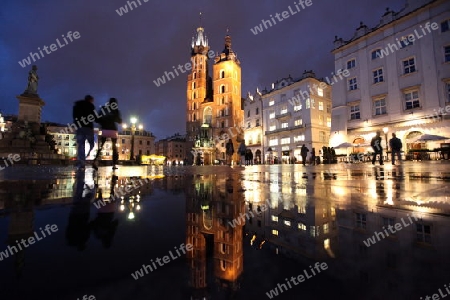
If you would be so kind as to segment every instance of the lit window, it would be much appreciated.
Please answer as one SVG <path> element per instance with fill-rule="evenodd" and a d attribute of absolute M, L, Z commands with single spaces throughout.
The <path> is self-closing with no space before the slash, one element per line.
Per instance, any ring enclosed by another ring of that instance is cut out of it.
<path fill-rule="evenodd" d="M 276 130 L 276 125 L 272 125 L 269 127 L 269 131 L 273 131 Z"/>
<path fill-rule="evenodd" d="M 327 127 L 331 127 L 331 117 L 327 117 L 326 119 L 326 123 Z"/>
<path fill-rule="evenodd" d="M 284 144 L 289 144 L 290 143 L 290 139 L 288 136 L 287 138 L 283 138 L 282 137 L 281 142 L 282 146 Z"/>
<path fill-rule="evenodd" d="M 306 98 L 306 109 L 310 109 L 311 103 L 311 101 L 309 97 L 307 100 Z"/>
<path fill-rule="evenodd" d="M 274 100 L 273 99 L 269 101 L 269 106 L 273 106 L 274 104 Z"/>
<path fill-rule="evenodd" d="M 291 224 L 291 221 L 285 220 L 284 221 L 284 225 L 289 226 L 290 228 Z"/>
<path fill-rule="evenodd" d="M 305 136 L 303 135 L 299 135 L 294 137 L 294 142 L 298 142 L 303 141 L 305 140 Z"/>
<path fill-rule="evenodd" d="M 276 138 L 271 138 L 269 141 L 269 146 L 277 146 L 278 144 L 278 139 Z"/>
<path fill-rule="evenodd" d="M 319 88 L 318 87 L 317 92 L 318 96 L 323 97 L 323 89 Z"/>
<path fill-rule="evenodd" d="M 327 223 L 326 222 L 323 226 L 323 233 L 326 234 L 329 232 L 329 224 Z"/>
<path fill-rule="evenodd" d="M 357 81 L 356 77 L 354 78 L 352 78 L 348 80 L 348 88 L 350 91 L 358 89 L 357 88 Z"/>
<path fill-rule="evenodd" d="M 384 98 L 383 99 L 379 99 L 374 101 L 374 115 L 383 115 L 387 113 L 386 106 L 386 102 Z"/>
<path fill-rule="evenodd" d="M 326 140 L 326 136 L 324 131 L 319 131 L 319 141 L 323 143 L 324 143 L 328 142 Z"/>
<path fill-rule="evenodd" d="M 319 101 L 319 105 L 318 109 L 321 111 L 323 111 L 324 110 L 323 103 L 322 101 Z"/>
<path fill-rule="evenodd" d="M 347 69 L 350 69 L 355 67 L 356 65 L 356 60 L 354 59 L 352 59 L 348 61 L 347 64 Z"/>
<path fill-rule="evenodd" d="M 281 128 L 288 128 L 288 122 L 284 122 L 281 124 Z"/>
<path fill-rule="evenodd" d="M 404 93 L 405 101 L 405 108 L 406 110 L 420 107 L 420 101 L 417 89 L 416 91 L 412 91 L 406 92 Z"/>
<path fill-rule="evenodd" d="M 287 106 L 286 105 L 282 107 L 280 111 L 280 114 L 284 114 L 287 113 L 288 109 L 287 111 Z"/>
<path fill-rule="evenodd" d="M 378 69 L 374 71 L 373 72 L 373 82 L 374 84 L 379 83 L 384 81 L 383 73 L 383 69 L 381 68 Z"/>
<path fill-rule="evenodd" d="M 299 111 L 302 109 L 302 105 L 300 104 L 296 104 L 293 109 L 294 109 L 294 112 Z"/>
<path fill-rule="evenodd" d="M 408 74 L 413 73 L 416 71 L 415 66 L 415 60 L 414 58 L 410 58 L 402 61 L 404 74 Z"/>
<path fill-rule="evenodd" d="M 319 236 L 319 226 L 310 226 L 310 235 L 313 237 Z"/>
<path fill-rule="evenodd" d="M 278 230 L 272 230 L 272 234 L 276 236 L 278 236 Z"/>
<path fill-rule="evenodd" d="M 307 229 L 305 224 L 299 223 L 298 225 L 298 229 L 306 231 L 306 229 Z"/>
<path fill-rule="evenodd" d="M 275 112 L 271 112 L 269 115 L 269 119 L 274 119 L 275 117 Z"/>
<path fill-rule="evenodd" d="M 300 118 L 301 119 L 296 119 L 294 122 L 294 126 L 301 126 L 302 124 L 302 119 Z"/>
<path fill-rule="evenodd" d="M 278 222 L 278 216 L 276 216 L 272 215 L 271 218 L 272 221 L 274 222 Z"/>

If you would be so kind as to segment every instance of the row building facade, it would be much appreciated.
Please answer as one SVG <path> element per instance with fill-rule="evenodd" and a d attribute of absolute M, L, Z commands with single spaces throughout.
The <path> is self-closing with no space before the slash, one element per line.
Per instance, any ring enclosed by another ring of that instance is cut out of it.
<path fill-rule="evenodd" d="M 313 147 L 316 156 L 320 156 L 322 147 L 328 147 L 331 123 L 331 87 L 326 83 L 316 78 L 314 72 L 305 70 L 301 77 L 295 79 L 290 76 L 273 83 L 271 90 L 256 91 L 254 95 L 248 95 L 245 101 L 244 108 L 245 139 L 257 159 L 261 154 L 261 163 L 293 163 L 302 161 L 300 150 L 303 144 L 309 149 L 307 160 L 309 160 Z"/>
<path fill-rule="evenodd" d="M 384 131 L 383 148 L 387 147 L 386 143 L 392 132 L 397 134 L 403 144 L 403 151 L 414 149 L 440 147 L 439 140 L 431 144 L 414 142 L 421 134 L 450 135 L 450 12 L 447 0 L 408 0 L 405 7 L 397 13 L 387 8 L 379 23 L 373 29 L 361 23 L 351 40 L 346 40 L 336 37 L 334 43 L 335 70 L 347 69 L 351 76 L 333 85 L 333 101 L 331 147 L 347 142 L 362 146 L 353 148 L 353 152 L 364 152 L 376 131 Z"/>

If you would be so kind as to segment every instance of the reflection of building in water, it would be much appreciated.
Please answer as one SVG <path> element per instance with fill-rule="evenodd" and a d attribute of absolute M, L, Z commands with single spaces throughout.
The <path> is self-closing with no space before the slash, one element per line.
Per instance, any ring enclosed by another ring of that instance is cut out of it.
<path fill-rule="evenodd" d="M 247 213 L 250 218 L 246 225 L 246 232 L 256 235 L 256 241 L 259 246 L 264 239 L 279 253 L 299 259 L 305 257 L 318 260 L 333 256 L 337 246 L 337 231 L 335 207 L 330 195 L 330 186 L 319 180 L 312 181 L 315 184 L 307 184 L 306 174 L 299 172 L 284 172 L 278 174 L 260 173 L 248 174 L 248 180 L 244 183 Z"/>
<path fill-rule="evenodd" d="M 425 295 L 431 292 L 430 287 L 434 286 L 438 287 L 442 281 L 450 272 L 450 258 L 448 254 L 450 247 L 448 240 L 450 233 L 448 194 L 448 186 L 436 180 L 404 176 L 400 167 L 392 172 L 380 168 L 375 170 L 374 178 L 349 182 L 347 186 L 332 186 L 332 197 L 341 201 L 338 212 L 340 253 L 337 265 L 329 270 L 336 270 L 336 274 L 344 281 L 351 282 L 369 297 L 378 296 L 381 291 L 388 291 L 391 299 L 412 299 L 421 294 Z M 395 229 L 396 224 L 401 224 L 399 230 Z M 373 243 L 369 243 L 368 239 L 372 239 Z M 394 234 L 388 227 L 393 228 Z"/>
<path fill-rule="evenodd" d="M 193 183 L 187 186 L 186 194 L 187 200 L 186 208 L 187 212 L 187 243 L 193 244 L 194 250 L 187 254 L 190 266 L 190 277 L 191 299 L 209 299 L 208 287 L 212 286 L 214 277 L 218 287 L 226 290 L 231 294 L 239 289 L 239 280 L 243 270 L 243 251 L 242 244 L 243 224 L 233 227 L 229 226 L 228 222 L 238 217 L 244 210 L 244 202 L 241 193 L 242 189 L 238 178 L 231 175 L 227 177 L 220 177 L 216 175 L 198 175 L 192 178 Z"/>

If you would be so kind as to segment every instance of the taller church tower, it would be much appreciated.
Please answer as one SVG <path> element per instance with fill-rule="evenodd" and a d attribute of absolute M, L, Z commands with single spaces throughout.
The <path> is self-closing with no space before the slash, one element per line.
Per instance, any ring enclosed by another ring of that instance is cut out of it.
<path fill-rule="evenodd" d="M 191 47 L 191 64 L 192 68 L 191 72 L 188 76 L 187 85 L 187 114 L 186 118 L 187 122 L 186 128 L 187 134 L 186 138 L 188 142 L 193 142 L 200 134 L 200 129 L 202 122 L 202 117 L 201 104 L 211 98 L 211 78 L 209 77 L 208 64 L 208 53 L 209 49 L 207 37 L 204 32 L 204 28 L 198 27 L 196 36 L 193 37 Z"/>

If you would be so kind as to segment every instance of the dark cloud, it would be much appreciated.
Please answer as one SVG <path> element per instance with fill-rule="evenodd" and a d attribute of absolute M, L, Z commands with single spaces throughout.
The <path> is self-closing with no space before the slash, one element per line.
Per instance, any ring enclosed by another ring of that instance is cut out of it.
<path fill-rule="evenodd" d="M 17 62 L 27 57 L 30 51 L 37 52 L 38 47 L 48 46 L 69 31 L 80 31 L 81 38 L 50 54 L 37 61 L 40 79 L 39 93 L 46 102 L 42 119 L 65 123 L 70 121 L 72 102 L 88 93 L 95 95 L 97 104 L 103 103 L 111 96 L 119 99 L 124 116 L 136 115 L 146 127 L 160 138 L 178 132 L 185 133 L 186 73 L 159 87 L 152 82 L 175 66 L 189 62 L 191 39 L 200 22 L 199 11 L 203 12 L 202 23 L 213 51 L 222 51 L 224 38 L 228 27 L 233 40 L 233 47 L 242 63 L 242 95 L 259 87 L 269 86 L 276 79 L 290 75 L 297 77 L 306 69 L 313 69 L 319 77 L 328 76 L 334 69 L 334 60 L 331 52 L 335 34 L 349 40 L 361 20 L 370 27 L 376 26 L 387 6 L 397 11 L 405 5 L 403 0 L 360 1 L 356 0 L 340 1 L 323 1 L 313 0 L 313 5 L 257 35 L 253 34 L 249 29 L 260 24 L 263 19 L 294 6 L 294 1 L 285 0 L 243 1 L 148 1 L 140 0 L 142 5 L 120 17 L 115 11 L 128 3 L 122 0 L 100 1 L 61 1 L 53 0 L 39 1 L 3 0 L 1 9 L 0 46 L 0 109 L 5 113 L 17 113 L 18 106 L 15 96 L 23 92 L 30 67 L 22 68 Z"/>

